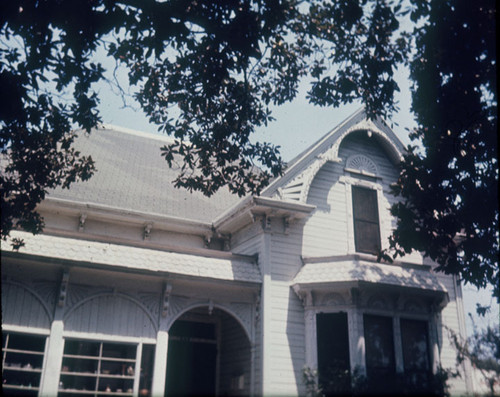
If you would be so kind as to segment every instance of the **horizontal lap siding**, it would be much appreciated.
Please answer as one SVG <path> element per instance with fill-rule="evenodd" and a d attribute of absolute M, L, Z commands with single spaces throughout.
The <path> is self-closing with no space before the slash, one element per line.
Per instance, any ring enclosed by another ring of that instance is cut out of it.
<path fill-rule="evenodd" d="M 272 343 L 271 362 L 271 377 L 273 381 L 271 393 L 290 395 L 303 394 L 302 381 L 302 371 L 305 361 L 305 352 L 304 319 L 302 305 L 291 289 L 289 282 L 279 281 L 272 281 L 272 300 L 270 333 L 269 337 Z"/>
<path fill-rule="evenodd" d="M 344 184 L 338 182 L 341 175 L 339 166 L 332 163 L 327 163 L 319 171 L 313 181 L 309 191 L 308 204 L 316 205 L 316 209 L 307 222 L 304 228 L 304 256 L 325 256 L 337 254 L 341 254 L 347 252 L 347 234 L 345 189 Z"/>
<path fill-rule="evenodd" d="M 261 255 L 262 243 L 262 237 L 259 233 L 260 226 L 257 222 L 252 225 L 241 230 L 233 235 L 231 241 L 231 248 L 233 253 L 245 255 Z M 262 347 L 260 343 L 262 336 L 261 330 L 262 328 L 261 320 L 262 320 L 260 313 L 255 324 L 255 332 L 254 371 L 254 390 L 256 394 L 259 394 L 262 389 Z"/>
<path fill-rule="evenodd" d="M 326 256 L 344 254 L 348 252 L 349 237 L 348 231 L 352 224 L 351 214 L 348 213 L 351 203 L 347 202 L 350 197 L 345 184 L 342 179 L 346 176 L 356 181 L 356 176 L 344 171 L 346 161 L 351 155 L 362 154 L 373 160 L 377 167 L 379 179 L 375 181 L 376 185 L 381 185 L 383 198 L 379 205 L 379 214 L 381 231 L 382 245 L 387 247 L 387 241 L 391 228 L 395 226 L 395 220 L 390 214 L 390 206 L 396 202 L 396 198 L 390 194 L 390 184 L 397 180 L 398 175 L 397 168 L 389 160 L 386 154 L 373 138 L 369 138 L 354 134 L 344 139 L 339 150 L 339 156 L 343 161 L 339 163 L 328 162 L 317 173 L 310 187 L 307 203 L 316 205 L 316 209 L 308 220 L 304 229 L 304 256 Z"/>
<path fill-rule="evenodd" d="M 285 395 L 295 395 L 304 393 L 302 381 L 302 371 L 305 361 L 305 335 L 303 306 L 291 288 L 292 281 L 302 265 L 300 257 L 301 253 L 303 220 L 292 223 L 288 234 L 278 233 L 273 233 L 271 237 L 271 251 L 270 255 L 271 267 L 271 322 L 269 336 L 272 345 L 271 360 L 271 378 L 273 382 L 270 393 Z"/>
<path fill-rule="evenodd" d="M 441 313 L 441 321 L 444 326 L 439 336 L 441 345 L 440 358 L 442 367 L 454 371 L 458 369 L 461 375 L 459 378 L 452 378 L 447 382 L 450 386 L 452 394 L 459 394 L 465 392 L 465 375 L 463 370 L 463 366 L 457 367 L 457 352 L 449 336 L 449 332 L 445 327 L 449 328 L 456 334 L 461 335 L 461 331 L 459 312 L 463 309 L 459 301 L 460 298 L 456 295 L 456 288 L 460 288 L 455 285 L 454 278 L 441 273 L 437 273 L 437 278 L 447 289 L 450 301 Z"/>

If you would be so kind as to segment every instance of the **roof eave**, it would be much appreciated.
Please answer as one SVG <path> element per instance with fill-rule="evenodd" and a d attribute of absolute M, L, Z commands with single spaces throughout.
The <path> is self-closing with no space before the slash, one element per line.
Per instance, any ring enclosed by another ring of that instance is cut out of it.
<path fill-rule="evenodd" d="M 291 201 L 286 201 L 259 196 L 251 196 L 244 200 L 237 206 L 228 211 L 215 220 L 213 225 L 215 230 L 221 233 L 232 233 L 255 221 L 255 216 L 262 215 L 271 215 L 275 217 L 289 217 L 295 219 L 301 219 L 309 215 L 317 206 Z"/>
<path fill-rule="evenodd" d="M 78 218 L 83 214 L 89 219 L 94 218 L 104 222 L 129 224 L 134 225 L 154 224 L 155 229 L 191 234 L 200 235 L 204 236 L 211 232 L 212 228 L 212 224 L 208 222 L 195 221 L 173 216 L 151 213 L 87 202 L 82 202 L 51 197 L 49 195 L 37 208 L 38 211 L 62 214 Z"/>

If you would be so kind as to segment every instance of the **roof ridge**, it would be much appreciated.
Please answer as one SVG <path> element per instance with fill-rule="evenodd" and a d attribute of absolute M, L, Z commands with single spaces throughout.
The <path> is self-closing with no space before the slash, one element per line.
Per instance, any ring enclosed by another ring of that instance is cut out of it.
<path fill-rule="evenodd" d="M 145 138 L 153 139 L 162 141 L 168 143 L 175 143 L 176 139 L 163 133 L 142 131 L 129 128 L 108 123 L 102 123 L 97 126 L 97 130 L 109 130 Z"/>

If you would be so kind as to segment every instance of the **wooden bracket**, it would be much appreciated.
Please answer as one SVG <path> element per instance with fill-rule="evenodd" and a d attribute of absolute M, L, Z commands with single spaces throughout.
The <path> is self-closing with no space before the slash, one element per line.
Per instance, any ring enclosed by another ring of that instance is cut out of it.
<path fill-rule="evenodd" d="M 163 298 L 162 313 L 162 317 L 166 317 L 168 313 L 169 305 L 170 304 L 169 299 L 172 289 L 172 285 L 168 283 L 164 284 Z"/>
<path fill-rule="evenodd" d="M 151 232 L 153 225 L 152 223 L 148 223 L 144 226 L 143 233 L 143 240 L 149 240 Z"/>
<path fill-rule="evenodd" d="M 69 270 L 65 269 L 62 277 L 59 294 L 58 301 L 58 306 L 63 308 L 66 300 L 69 281 Z"/>
<path fill-rule="evenodd" d="M 87 214 L 86 213 L 82 213 L 79 218 L 78 229 L 79 232 L 83 232 L 84 230 L 86 220 L 87 216 Z"/>

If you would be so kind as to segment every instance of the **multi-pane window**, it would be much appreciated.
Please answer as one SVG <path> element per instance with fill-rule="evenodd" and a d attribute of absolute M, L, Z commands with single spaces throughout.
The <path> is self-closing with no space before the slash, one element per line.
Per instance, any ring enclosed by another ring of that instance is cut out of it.
<path fill-rule="evenodd" d="M 66 339 L 65 343 L 58 395 L 62 396 L 77 395 L 104 395 L 131 396 L 135 394 L 134 390 L 140 389 L 140 395 L 150 395 L 154 353 L 154 345 L 143 344 L 140 351 L 137 343 L 128 343 L 108 342 L 73 339 Z"/>
<path fill-rule="evenodd" d="M 2 390 L 5 395 L 13 395 L 34 396 L 38 395 L 44 358 L 46 340 L 46 336 L 35 335 L 16 333 L 2 332 Z"/>
<path fill-rule="evenodd" d="M 355 247 L 357 252 L 376 254 L 381 249 L 380 240 L 379 217 L 378 211 L 377 192 L 374 190 L 357 186 L 352 186 L 353 217 L 354 223 L 354 227 Z"/>
<path fill-rule="evenodd" d="M 390 317 L 370 315 L 364 314 L 364 331 L 366 354 L 366 363 L 367 375 L 371 377 L 383 376 L 395 373 L 395 360 L 393 330 L 393 319 Z"/>
<path fill-rule="evenodd" d="M 344 395 L 348 393 L 350 389 L 350 380 L 349 337 L 348 332 L 347 313 L 320 313 L 316 315 L 317 331 L 318 370 L 319 374 L 319 383 L 325 395 L 333 395 L 337 394 Z"/>
<path fill-rule="evenodd" d="M 395 338 L 394 327 L 396 323 L 393 317 L 380 315 L 363 314 L 363 323 L 365 346 L 365 358 L 366 378 L 358 378 L 350 372 L 349 337 L 358 340 L 359 335 L 349 335 L 347 313 L 316 313 L 318 381 L 324 395 L 342 395 L 351 394 L 351 384 L 362 393 L 367 390 L 376 394 L 397 394 L 405 390 L 411 390 L 425 394 L 432 393 L 433 379 L 429 344 L 428 321 L 405 319 L 399 319 L 400 337 Z M 396 373 L 396 349 L 403 365 L 403 373 Z"/>

